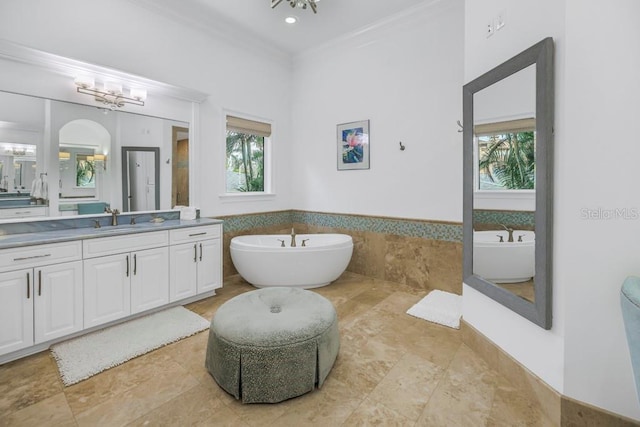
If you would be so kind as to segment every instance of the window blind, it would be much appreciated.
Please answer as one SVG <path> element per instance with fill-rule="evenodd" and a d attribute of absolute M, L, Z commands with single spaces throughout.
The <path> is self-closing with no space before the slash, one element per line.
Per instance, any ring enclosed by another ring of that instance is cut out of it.
<path fill-rule="evenodd" d="M 269 137 L 271 134 L 271 124 L 246 119 L 228 115 L 226 118 L 227 126 L 227 130 L 239 133 L 251 134 L 264 137 Z"/>
<path fill-rule="evenodd" d="M 481 124 L 474 126 L 474 132 L 476 136 L 481 136 L 494 135 L 504 133 L 514 133 L 531 131 L 535 131 L 535 118 L 528 118 L 524 119 L 520 119 L 500 122 Z"/>

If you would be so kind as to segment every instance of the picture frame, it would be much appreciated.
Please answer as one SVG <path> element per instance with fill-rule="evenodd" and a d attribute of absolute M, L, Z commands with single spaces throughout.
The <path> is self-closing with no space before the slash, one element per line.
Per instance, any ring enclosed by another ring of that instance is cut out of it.
<path fill-rule="evenodd" d="M 362 120 L 337 125 L 337 170 L 364 170 L 370 168 L 370 124 L 369 120 Z"/>

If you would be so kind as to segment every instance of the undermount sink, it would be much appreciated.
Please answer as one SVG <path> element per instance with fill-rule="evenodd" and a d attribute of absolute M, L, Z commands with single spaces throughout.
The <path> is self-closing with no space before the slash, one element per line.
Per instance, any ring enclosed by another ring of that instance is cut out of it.
<path fill-rule="evenodd" d="M 102 233 L 117 232 L 135 229 L 135 225 L 119 225 L 117 226 L 103 226 L 100 228 L 94 228 L 93 230 L 96 232 Z"/>

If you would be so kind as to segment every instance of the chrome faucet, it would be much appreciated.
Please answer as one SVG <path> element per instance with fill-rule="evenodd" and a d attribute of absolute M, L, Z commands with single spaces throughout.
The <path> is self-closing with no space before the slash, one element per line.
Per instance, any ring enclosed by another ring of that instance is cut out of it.
<path fill-rule="evenodd" d="M 503 224 L 499 224 L 508 232 L 508 242 L 514 242 L 513 236 L 513 232 L 514 232 L 513 228 L 510 228 Z"/>
<path fill-rule="evenodd" d="M 290 246 L 292 247 L 296 247 L 296 243 L 295 239 L 296 235 L 293 227 L 291 230 L 291 241 Z"/>
<path fill-rule="evenodd" d="M 112 221 L 111 225 L 114 226 L 118 226 L 117 215 L 121 213 L 116 209 L 105 208 L 105 212 L 107 213 L 111 213 L 112 215 Z"/>

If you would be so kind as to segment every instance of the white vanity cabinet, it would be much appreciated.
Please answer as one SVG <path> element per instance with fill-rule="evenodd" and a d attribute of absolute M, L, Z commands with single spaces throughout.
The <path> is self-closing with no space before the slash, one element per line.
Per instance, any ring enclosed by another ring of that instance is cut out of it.
<path fill-rule="evenodd" d="M 222 274 L 221 225 L 211 225 L 209 226 L 170 230 L 170 301 L 176 301 L 222 287 Z"/>
<path fill-rule="evenodd" d="M 83 329 L 82 302 L 82 258 L 81 241 L 31 246 L 15 249 L 0 250 L 0 355 L 5 354 L 74 333 Z"/>
<path fill-rule="evenodd" d="M 149 230 L 148 225 L 144 227 L 145 231 L 127 233 L 126 228 L 107 227 L 78 234 L 77 240 L 33 245 L 36 236 L 27 236 L 21 245 L 0 249 L 0 364 L 46 349 L 54 343 L 112 323 L 126 320 L 136 314 L 161 309 L 168 306 L 189 303 L 215 294 L 214 290 L 222 286 L 221 224 L 205 220 L 206 224 L 175 228 L 175 223 L 170 227 Z M 63 241 L 69 237 L 61 233 Z M 40 236 L 43 241 L 52 238 Z"/>
<path fill-rule="evenodd" d="M 84 320 L 85 328 L 96 326 L 137 313 L 167 304 L 169 300 L 169 256 L 167 231 L 152 232 L 85 240 L 83 245 L 84 259 Z"/>

